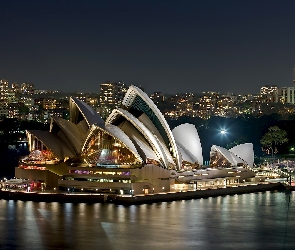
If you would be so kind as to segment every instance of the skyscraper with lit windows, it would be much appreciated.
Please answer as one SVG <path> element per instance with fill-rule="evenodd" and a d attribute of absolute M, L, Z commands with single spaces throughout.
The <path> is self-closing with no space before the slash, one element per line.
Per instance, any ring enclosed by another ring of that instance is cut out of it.
<path fill-rule="evenodd" d="M 113 109 L 118 107 L 121 105 L 123 98 L 125 95 L 127 91 L 127 87 L 124 82 L 118 81 L 120 82 L 115 82 L 107 81 L 105 82 L 100 84 L 99 103 L 99 109 L 98 111 L 103 118 L 105 118 L 110 114 Z"/>
<path fill-rule="evenodd" d="M 278 102 L 278 95 L 279 91 L 277 86 L 275 85 L 266 85 L 262 87 L 261 87 L 260 91 L 260 95 L 262 96 L 265 102 Z"/>
<path fill-rule="evenodd" d="M 7 80 L 3 79 L 1 79 L 0 82 L 0 100 L 2 104 L 7 104 L 8 99 L 7 96 L 8 98 L 9 88 L 9 84 Z"/>

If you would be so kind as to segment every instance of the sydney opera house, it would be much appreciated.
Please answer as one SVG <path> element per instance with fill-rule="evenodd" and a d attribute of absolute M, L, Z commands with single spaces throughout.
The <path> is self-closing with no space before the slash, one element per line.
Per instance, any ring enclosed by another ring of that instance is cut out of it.
<path fill-rule="evenodd" d="M 140 89 L 135 86 L 130 86 L 123 100 L 120 108 L 114 109 L 105 122 L 96 111 L 85 103 L 74 97 L 70 97 L 70 119 L 66 120 L 58 117 L 51 117 L 50 131 L 31 130 L 26 132 L 30 154 L 20 160 L 19 165 L 15 170 L 17 178 L 22 178 L 42 181 L 48 188 L 58 188 L 62 190 L 116 193 L 123 194 L 133 194 L 176 191 L 178 189 L 189 189 L 201 187 L 209 183 L 215 185 L 233 184 L 253 175 L 250 169 L 253 165 L 253 145 L 250 143 L 239 145 L 229 150 L 213 145 L 210 154 L 210 166 L 203 166 L 203 157 L 200 139 L 195 126 L 191 124 L 183 124 L 171 130 L 163 115 L 149 97 Z"/>

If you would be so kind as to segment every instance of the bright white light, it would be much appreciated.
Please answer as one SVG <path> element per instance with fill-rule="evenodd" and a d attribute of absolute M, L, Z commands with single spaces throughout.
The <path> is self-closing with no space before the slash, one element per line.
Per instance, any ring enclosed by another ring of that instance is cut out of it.
<path fill-rule="evenodd" d="M 224 129 L 221 129 L 220 132 L 220 133 L 224 135 L 228 132 Z"/>

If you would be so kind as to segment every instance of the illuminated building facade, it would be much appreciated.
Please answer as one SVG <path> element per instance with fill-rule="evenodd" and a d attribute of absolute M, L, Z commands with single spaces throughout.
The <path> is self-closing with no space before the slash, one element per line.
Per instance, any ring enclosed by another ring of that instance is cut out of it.
<path fill-rule="evenodd" d="M 283 87 L 281 90 L 282 94 L 281 92 L 281 102 L 287 104 L 295 104 L 295 87 Z"/>
<path fill-rule="evenodd" d="M 211 117 L 215 112 L 217 107 L 217 103 L 220 97 L 220 94 L 217 92 L 204 92 L 202 96 L 200 97 L 198 105 L 198 116 L 204 119 L 207 119 Z"/>
<path fill-rule="evenodd" d="M 44 98 L 43 101 L 43 109 L 55 109 L 57 106 L 58 101 L 56 99 L 52 98 Z"/>
<path fill-rule="evenodd" d="M 0 102 L 4 104 L 7 104 L 8 102 L 8 97 L 7 95 L 9 91 L 9 84 L 7 80 L 2 79 L 1 81 L 0 79 Z"/>
<path fill-rule="evenodd" d="M 178 112 L 178 116 L 184 116 L 195 117 L 196 115 L 196 111 L 194 108 L 194 102 L 195 102 L 194 98 L 194 94 L 190 93 L 185 93 L 187 94 L 182 95 L 179 99 L 176 105 L 176 108 Z"/>
<path fill-rule="evenodd" d="M 84 102 L 74 97 L 70 97 L 69 106 L 70 115 L 68 120 L 52 115 L 49 131 L 41 131 L 37 130 L 27 131 L 27 136 L 30 154 L 20 160 L 19 166 L 16 170 L 16 177 L 43 181 L 48 186 L 71 190 L 86 190 L 112 193 L 129 194 L 147 193 L 164 191 L 170 191 L 181 171 L 190 171 L 202 168 L 203 160 L 201 143 L 195 126 L 190 124 L 182 124 L 171 131 L 164 117 L 149 97 L 139 88 L 135 86 L 130 86 L 122 102 L 121 108 L 115 108 L 105 122 L 96 111 Z"/>
<path fill-rule="evenodd" d="M 20 86 L 20 90 L 22 94 L 25 94 L 30 95 L 34 94 L 35 87 L 34 84 L 28 83 L 22 83 Z"/>
<path fill-rule="evenodd" d="M 163 102 L 165 99 L 165 97 L 163 93 L 161 92 L 155 92 L 150 95 L 150 99 L 156 104 Z"/>
<path fill-rule="evenodd" d="M 12 91 L 15 93 L 20 93 L 20 87 L 18 83 L 12 83 Z"/>
<path fill-rule="evenodd" d="M 263 98 L 264 102 L 278 102 L 279 89 L 278 88 L 276 85 L 266 85 L 260 88 L 260 94 Z"/>
<path fill-rule="evenodd" d="M 127 91 L 127 89 L 126 85 L 122 82 L 112 82 L 108 81 L 100 84 L 99 105 L 98 111 L 103 118 L 106 118 L 111 112 L 114 108 L 119 107 Z"/>

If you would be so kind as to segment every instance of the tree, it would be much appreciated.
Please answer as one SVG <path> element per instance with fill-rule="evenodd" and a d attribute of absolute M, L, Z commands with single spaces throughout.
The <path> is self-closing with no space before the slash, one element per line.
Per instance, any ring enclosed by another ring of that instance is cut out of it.
<path fill-rule="evenodd" d="M 277 146 L 285 143 L 288 142 L 287 133 L 286 131 L 281 129 L 277 126 L 273 126 L 268 128 L 268 132 L 264 134 L 261 140 L 260 141 L 261 144 L 264 151 L 265 150 L 267 152 L 271 151 L 271 154 L 272 156 L 278 152 L 277 147 Z"/>

